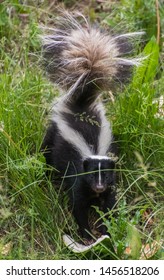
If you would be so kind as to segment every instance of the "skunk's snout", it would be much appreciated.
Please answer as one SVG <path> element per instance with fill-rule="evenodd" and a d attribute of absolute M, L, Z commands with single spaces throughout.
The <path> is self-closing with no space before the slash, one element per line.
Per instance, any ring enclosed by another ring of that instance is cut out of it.
<path fill-rule="evenodd" d="M 100 184 L 99 184 L 95 186 L 94 191 L 98 193 L 101 193 L 105 191 L 105 189 L 104 185 Z"/>

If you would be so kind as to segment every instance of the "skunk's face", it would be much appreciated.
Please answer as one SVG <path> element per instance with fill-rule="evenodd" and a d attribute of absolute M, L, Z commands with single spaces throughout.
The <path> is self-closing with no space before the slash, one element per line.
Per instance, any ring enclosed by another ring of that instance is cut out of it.
<path fill-rule="evenodd" d="M 84 179 L 87 184 L 91 187 L 91 189 L 97 193 L 100 193 L 105 191 L 106 189 L 115 184 L 115 173 L 114 171 L 115 165 L 114 161 L 111 160 L 107 158 L 103 159 L 93 158 L 87 158 L 83 163 L 84 171 L 86 174 L 84 175 Z"/>

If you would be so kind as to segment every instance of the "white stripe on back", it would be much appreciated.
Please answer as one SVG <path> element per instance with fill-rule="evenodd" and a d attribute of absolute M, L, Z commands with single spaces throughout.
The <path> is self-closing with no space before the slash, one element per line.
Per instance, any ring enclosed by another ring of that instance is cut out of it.
<path fill-rule="evenodd" d="M 92 152 L 89 146 L 82 135 L 77 131 L 70 127 L 68 123 L 64 120 L 63 119 L 61 115 L 57 114 L 55 114 L 52 119 L 57 125 L 58 128 L 60 132 L 60 134 L 64 139 L 64 140 L 73 145 L 75 149 L 79 152 L 83 159 L 88 157 L 92 155 Z"/>
<path fill-rule="evenodd" d="M 112 141 L 112 134 L 110 124 L 107 120 L 106 118 L 104 109 L 102 104 L 99 104 L 97 107 L 98 111 L 99 110 L 101 121 L 101 125 L 99 137 L 98 142 L 98 155 L 105 156 L 108 151 L 110 145 Z"/>
<path fill-rule="evenodd" d="M 79 152 L 83 159 L 87 158 L 88 157 L 97 159 L 101 160 L 102 159 L 109 159 L 106 155 L 107 153 L 112 140 L 112 134 L 110 126 L 110 124 L 107 120 L 105 114 L 104 109 L 102 104 L 98 104 L 95 108 L 96 108 L 100 115 L 101 123 L 100 133 L 98 139 L 98 148 L 97 155 L 94 155 L 92 150 L 87 142 L 84 138 L 83 135 L 76 130 L 70 127 L 69 123 L 65 120 L 64 119 L 62 115 L 64 113 L 73 113 L 67 107 L 64 101 L 65 101 L 66 97 L 62 97 L 59 102 L 58 102 L 53 106 L 52 111 L 52 115 L 51 119 L 55 122 L 57 126 L 61 136 L 65 139 L 64 140 L 73 145 L 74 148 Z"/>

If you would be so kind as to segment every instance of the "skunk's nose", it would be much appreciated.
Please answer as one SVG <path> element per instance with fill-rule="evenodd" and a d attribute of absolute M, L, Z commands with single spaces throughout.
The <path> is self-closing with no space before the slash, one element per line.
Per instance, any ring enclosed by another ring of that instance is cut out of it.
<path fill-rule="evenodd" d="M 96 192 L 100 193 L 104 191 L 105 189 L 104 185 L 100 184 L 96 185 L 96 189 L 95 187 Z"/>

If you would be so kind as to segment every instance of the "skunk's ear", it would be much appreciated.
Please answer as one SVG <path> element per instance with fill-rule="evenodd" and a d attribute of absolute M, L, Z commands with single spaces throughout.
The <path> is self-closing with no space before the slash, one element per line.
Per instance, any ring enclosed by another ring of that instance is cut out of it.
<path fill-rule="evenodd" d="M 89 159 L 85 159 L 83 162 L 83 165 L 84 171 L 87 171 L 89 166 Z"/>

